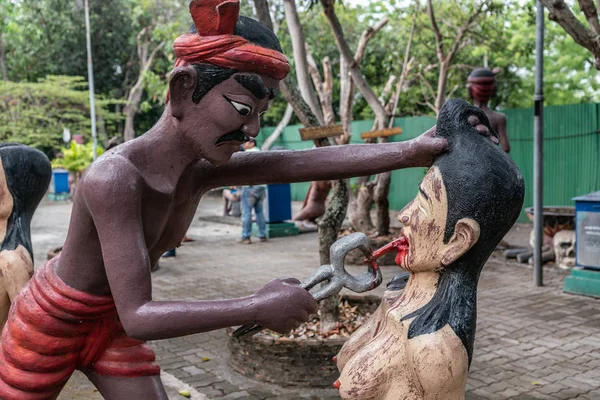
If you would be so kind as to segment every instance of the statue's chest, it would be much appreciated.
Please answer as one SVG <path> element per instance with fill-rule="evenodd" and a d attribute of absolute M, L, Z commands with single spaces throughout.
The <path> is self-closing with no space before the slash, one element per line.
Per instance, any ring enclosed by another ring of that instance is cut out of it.
<path fill-rule="evenodd" d="M 377 334 L 354 353 L 341 372 L 340 381 L 340 394 L 343 399 L 400 399 L 411 400 L 430 399 L 457 400 L 463 398 L 468 366 L 467 354 L 459 339 L 448 325 L 432 334 L 425 334 L 409 339 L 407 334 L 410 322 L 397 320 L 388 313 L 385 318 L 378 322 L 379 327 Z"/>
<path fill-rule="evenodd" d="M 201 195 L 200 193 L 193 193 L 188 185 L 180 185 L 171 193 L 166 194 L 158 193 L 154 193 L 145 200 L 142 213 L 146 243 L 150 252 L 157 252 L 161 253 L 172 248 L 179 246 L 194 217 Z"/>

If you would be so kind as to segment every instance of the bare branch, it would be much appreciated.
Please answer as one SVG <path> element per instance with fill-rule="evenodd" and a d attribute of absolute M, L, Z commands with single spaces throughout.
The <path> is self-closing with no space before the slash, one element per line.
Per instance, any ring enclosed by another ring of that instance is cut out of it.
<path fill-rule="evenodd" d="M 390 128 L 393 127 L 395 116 L 396 111 L 398 107 L 400 95 L 409 72 L 414 61 L 414 57 L 409 59 L 410 51 L 414 34 L 416 24 L 416 20 L 418 11 L 418 7 L 416 7 L 413 17 L 408 42 L 406 47 L 405 52 L 401 74 L 396 89 L 393 99 L 393 104 L 389 110 L 391 117 L 388 125 Z"/>
<path fill-rule="evenodd" d="M 289 32 L 292 40 L 292 45 L 296 69 L 296 73 L 298 81 L 298 86 L 303 99 L 304 99 L 321 124 L 323 124 L 323 116 L 318 103 L 317 97 L 313 88 L 309 77 L 307 57 L 305 50 L 305 40 L 298 14 L 295 0 L 284 0 L 285 14 Z"/>
<path fill-rule="evenodd" d="M 579 5 L 585 16 L 591 29 L 596 35 L 600 35 L 600 25 L 597 10 L 595 5 L 592 0 L 578 0 Z"/>
<path fill-rule="evenodd" d="M 314 85 L 322 102 L 323 92 L 323 87 L 322 89 L 323 84 L 321 76 L 316 63 L 313 57 L 309 47 L 307 43 L 305 43 L 306 59 L 307 57 L 308 70 L 311 76 Z"/>
<path fill-rule="evenodd" d="M 379 99 L 382 104 L 386 104 L 387 102 L 388 97 L 389 97 L 393 87 L 393 85 L 397 78 L 395 75 L 391 75 L 386 83 L 382 92 Z"/>
<path fill-rule="evenodd" d="M 433 7 L 432 0 L 427 0 L 427 12 L 431 22 L 433 31 L 435 36 L 436 46 L 436 53 L 439 61 L 441 62 L 445 59 L 443 48 L 443 37 L 439 28 L 437 24 L 435 16 Z"/>
<path fill-rule="evenodd" d="M 429 99 L 429 95 L 432 97 L 435 98 L 436 96 L 435 92 L 432 86 L 431 85 L 421 72 L 420 72 L 417 74 L 421 80 L 421 83 L 423 83 L 429 91 L 429 93 L 430 94 L 425 96 L 427 100 L 428 97 Z M 425 95 L 425 91 L 424 94 Z"/>
<path fill-rule="evenodd" d="M 355 54 L 354 58 L 355 62 L 359 64 L 364 54 L 366 47 L 368 43 L 375 35 L 378 32 L 389 22 L 388 18 L 384 18 L 371 27 L 366 28 L 363 32 L 359 40 Z"/>
<path fill-rule="evenodd" d="M 267 26 L 270 30 L 274 30 L 272 19 L 271 20 L 269 9 L 269 5 L 267 0 L 254 0 L 254 4 L 257 16 L 257 19 Z"/>
<path fill-rule="evenodd" d="M 264 151 L 269 150 L 273 144 L 280 136 L 284 129 L 289 123 L 293 114 L 293 107 L 288 103 L 283 117 L 273 132 L 265 141 L 261 147 L 261 150 Z"/>
<path fill-rule="evenodd" d="M 463 25 L 458 29 L 456 37 L 446 57 L 450 64 L 455 55 L 461 48 L 463 41 L 465 33 L 466 34 L 482 13 L 484 13 L 484 7 L 486 3 L 484 0 L 479 5 L 478 9 L 470 15 Z"/>
<path fill-rule="evenodd" d="M 453 88 L 448 94 L 447 97 L 450 98 L 454 95 L 454 93 L 458 90 L 460 86 L 457 83 Z"/>
<path fill-rule="evenodd" d="M 323 76 L 324 76 L 322 89 L 325 95 L 322 101 L 322 106 L 326 125 L 331 125 L 335 123 L 335 115 L 333 107 L 332 93 L 333 85 L 333 76 L 331 62 L 329 57 L 325 57 L 322 62 L 323 68 Z"/>
<path fill-rule="evenodd" d="M 600 37 L 585 27 L 576 17 L 566 3 L 562 0 L 540 0 L 543 5 L 549 10 L 549 19 L 556 22 L 579 44 L 588 50 L 594 55 L 595 59 L 594 65 L 596 69 L 600 69 Z"/>
<path fill-rule="evenodd" d="M 336 14 L 333 0 L 321 0 L 322 5 L 338 47 L 342 56 L 347 64 L 353 80 L 372 110 L 375 114 L 376 118 L 387 123 L 388 119 L 388 115 L 383 105 L 382 105 L 362 74 L 359 66 L 355 61 L 352 53 L 344 36 L 342 28 Z"/>
<path fill-rule="evenodd" d="M 352 108 L 355 89 L 355 85 L 350 75 L 348 68 L 348 64 L 345 62 L 344 57 L 340 57 L 340 79 L 341 83 L 340 98 L 340 105 L 339 114 L 341 118 L 344 129 L 344 135 L 339 140 L 340 144 L 345 144 L 349 143 L 352 133 L 351 129 L 352 117 Z M 388 22 L 386 17 L 373 26 L 365 29 L 362 34 L 354 56 L 354 62 L 360 65 L 368 43 Z"/>

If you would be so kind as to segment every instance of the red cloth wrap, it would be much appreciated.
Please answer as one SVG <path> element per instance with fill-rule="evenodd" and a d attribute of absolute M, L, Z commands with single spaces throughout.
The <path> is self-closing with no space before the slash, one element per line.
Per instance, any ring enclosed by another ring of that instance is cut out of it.
<path fill-rule="evenodd" d="M 284 79 L 289 72 L 290 68 L 287 58 L 280 52 L 254 45 L 239 36 L 231 35 L 222 35 L 210 37 L 203 37 L 197 34 L 187 34 L 177 38 L 173 46 L 177 59 L 175 67 L 196 63 L 207 63 L 222 67 L 248 72 L 260 73 L 276 79 Z"/>
<path fill-rule="evenodd" d="M 55 273 L 55 258 L 38 271 L 17 297 L 11 308 L 8 321 L 4 328 L 0 345 L 0 400 L 38 400 L 55 398 L 76 369 L 87 369 L 102 375 L 122 377 L 134 377 L 160 375 L 160 369 L 155 362 L 155 353 L 143 342 L 127 337 L 118 319 L 112 296 L 97 296 L 81 292 L 67 286 Z"/>
<path fill-rule="evenodd" d="M 173 47 L 177 59 L 175 67 L 195 63 L 207 63 L 222 67 L 248 72 L 261 73 L 276 79 L 283 79 L 290 72 L 290 66 L 288 60 L 282 53 L 253 44 L 241 37 L 233 34 L 239 16 L 239 0 L 193 0 L 190 5 L 190 12 L 198 32 L 186 34 L 176 39 Z"/>
<path fill-rule="evenodd" d="M 493 97 L 496 86 L 495 85 L 496 80 L 495 77 L 469 77 L 468 79 L 470 90 L 471 88 L 472 97 L 481 101 L 489 101 Z"/>

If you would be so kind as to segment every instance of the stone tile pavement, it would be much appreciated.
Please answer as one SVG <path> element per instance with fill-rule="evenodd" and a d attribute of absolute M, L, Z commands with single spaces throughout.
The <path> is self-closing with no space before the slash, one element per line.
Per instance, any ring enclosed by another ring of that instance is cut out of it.
<path fill-rule="evenodd" d="M 478 325 L 474 356 L 467 386 L 466 399 L 600 399 L 600 300 L 564 294 L 561 290 L 565 272 L 551 267 L 545 268 L 545 287 L 537 288 L 532 285 L 532 272 L 530 268 L 492 258 L 483 270 L 479 286 Z M 243 245 L 237 243 L 241 227 L 204 221 L 196 218 L 189 232 L 196 242 L 186 244 L 179 249 L 176 258 L 162 260 L 160 270 L 153 275 L 154 296 L 158 300 L 181 299 L 217 299 L 250 294 L 275 277 L 290 276 L 302 278 L 311 274 L 318 265 L 316 234 L 305 234 L 289 239 L 274 239 L 269 242 Z M 227 366 L 226 336 L 224 330 L 152 343 L 164 371 L 211 399 L 242 399 L 246 400 L 271 399 L 337 399 L 336 391 L 332 389 L 285 388 L 252 381 L 231 371 Z M 42 263 L 48 250 L 62 244 L 67 228 L 70 204 L 43 204 L 35 216 L 32 231 L 37 266 Z M 70 382 L 71 387 L 60 399 L 96 399 L 89 396 L 93 389 L 80 375 Z M 207 197 L 201 203 L 197 216 L 216 215 L 221 211 L 219 200 Z M 527 240 L 526 228 L 517 226 L 508 240 Z M 397 267 L 384 267 L 384 280 L 388 282 L 397 272 Z M 356 272 L 359 267 L 349 267 Z"/>

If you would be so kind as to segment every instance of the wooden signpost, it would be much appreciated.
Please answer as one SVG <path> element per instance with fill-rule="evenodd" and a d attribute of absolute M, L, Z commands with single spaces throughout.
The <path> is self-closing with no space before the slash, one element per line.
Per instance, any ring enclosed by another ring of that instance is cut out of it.
<path fill-rule="evenodd" d="M 402 132 L 402 128 L 398 127 L 393 127 L 395 128 L 389 128 L 362 133 L 361 137 L 363 138 L 361 139 L 370 139 L 384 137 L 388 137 L 403 133 Z"/>
<path fill-rule="evenodd" d="M 300 135 L 302 140 L 316 140 L 330 137 L 334 137 L 343 135 L 344 131 L 342 125 L 332 125 L 328 126 L 322 126 L 305 128 L 299 129 Z"/>

